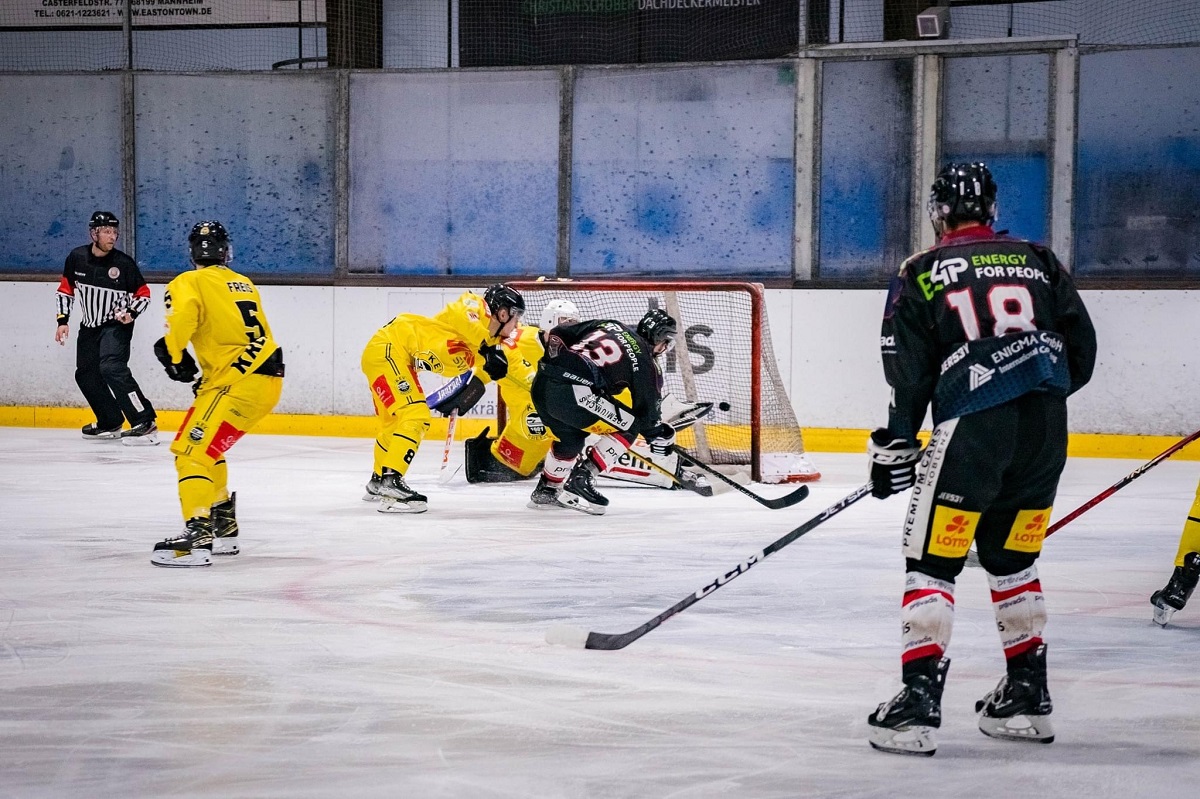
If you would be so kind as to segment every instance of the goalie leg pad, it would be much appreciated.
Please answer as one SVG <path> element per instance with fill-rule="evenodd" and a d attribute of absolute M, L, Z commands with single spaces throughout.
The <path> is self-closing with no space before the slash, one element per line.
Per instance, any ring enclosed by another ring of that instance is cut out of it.
<path fill-rule="evenodd" d="M 677 485 L 669 476 L 651 467 L 648 462 L 653 461 L 670 473 L 675 473 L 679 456 L 673 453 L 661 458 L 653 455 L 648 446 L 640 440 L 632 445 L 629 450 L 620 456 L 615 464 L 601 472 L 601 476 L 618 480 L 667 489 L 674 489 Z"/>
<path fill-rule="evenodd" d="M 491 451 L 494 440 L 487 438 L 486 431 L 479 437 L 468 439 L 464 442 L 465 452 L 465 470 L 468 483 L 492 483 L 521 481 L 529 478 L 519 474 L 496 460 Z"/>

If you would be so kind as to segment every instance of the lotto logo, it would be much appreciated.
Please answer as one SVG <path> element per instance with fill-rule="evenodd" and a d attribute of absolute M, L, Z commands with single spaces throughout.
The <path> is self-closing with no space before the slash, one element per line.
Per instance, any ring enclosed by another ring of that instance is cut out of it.
<path fill-rule="evenodd" d="M 1029 553 L 1035 553 L 1040 552 L 1044 539 L 1052 508 L 1044 509 L 1021 510 L 1017 514 L 1005 544 L 1006 549 Z"/>
<path fill-rule="evenodd" d="M 928 550 L 930 554 L 950 558 L 959 558 L 965 556 L 973 539 L 981 514 L 942 505 L 936 505 L 931 530 Z"/>

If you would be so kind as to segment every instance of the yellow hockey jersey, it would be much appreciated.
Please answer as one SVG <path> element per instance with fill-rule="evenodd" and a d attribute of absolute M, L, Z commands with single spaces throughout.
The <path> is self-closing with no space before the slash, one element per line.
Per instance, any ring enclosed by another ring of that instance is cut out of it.
<path fill-rule="evenodd" d="M 508 373 L 502 381 L 527 393 L 531 392 L 533 381 L 537 372 L 537 366 L 544 354 L 544 349 L 538 334 L 540 329 L 536 326 L 520 325 L 502 343 L 508 363 Z"/>
<path fill-rule="evenodd" d="M 491 380 L 482 369 L 483 359 L 477 354 L 482 345 L 499 345 L 500 338 L 488 335 L 492 316 L 483 298 L 472 292 L 466 292 L 431 318 L 415 314 L 400 314 L 377 332 L 375 339 L 383 338 L 410 356 L 415 368 L 435 373 L 450 378 L 472 369 L 485 384 Z"/>
<path fill-rule="evenodd" d="M 202 371 L 203 385 L 207 388 L 232 385 L 259 368 L 279 347 L 273 337 L 263 309 L 258 289 L 248 278 L 220 264 L 182 273 L 168 284 L 165 294 L 167 332 L 165 338 L 170 355 L 177 363 L 190 340 Z"/>

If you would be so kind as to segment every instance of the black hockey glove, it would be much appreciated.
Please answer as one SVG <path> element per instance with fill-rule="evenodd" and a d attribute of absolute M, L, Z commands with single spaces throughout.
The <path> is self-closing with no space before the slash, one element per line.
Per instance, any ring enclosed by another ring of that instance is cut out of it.
<path fill-rule="evenodd" d="M 508 366 L 508 360 L 501 347 L 483 344 L 478 352 L 484 357 L 483 370 L 493 381 L 497 381 L 507 376 Z"/>
<path fill-rule="evenodd" d="M 153 344 L 154 352 L 169 378 L 178 382 L 190 383 L 196 378 L 200 371 L 189 351 L 184 348 L 179 364 L 174 363 L 170 354 L 164 336 Z"/>
<path fill-rule="evenodd" d="M 440 402 L 434 410 L 446 416 L 450 416 L 456 410 L 459 416 L 464 415 L 472 409 L 484 395 L 485 389 L 483 382 L 476 376 L 472 375 L 470 379 L 459 390 Z"/>
<path fill-rule="evenodd" d="M 916 467 L 921 455 L 920 446 L 903 438 L 897 437 L 885 428 L 878 428 L 869 437 L 867 452 L 870 464 L 870 474 L 873 496 L 882 499 L 909 489 L 916 483 Z"/>
<path fill-rule="evenodd" d="M 654 455 L 664 456 L 669 453 L 675 440 L 675 430 L 670 424 L 662 423 L 642 433 Z"/>

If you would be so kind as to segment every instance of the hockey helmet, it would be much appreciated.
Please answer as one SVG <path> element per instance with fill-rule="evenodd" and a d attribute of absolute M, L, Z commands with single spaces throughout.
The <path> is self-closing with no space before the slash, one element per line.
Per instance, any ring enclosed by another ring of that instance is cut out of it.
<path fill-rule="evenodd" d="M 637 334 L 649 343 L 656 354 L 667 350 L 673 342 L 677 332 L 677 324 L 675 319 L 660 308 L 651 308 L 637 324 Z M 663 349 L 659 349 L 660 344 L 666 345 Z"/>
<path fill-rule="evenodd" d="M 525 303 L 523 297 L 518 291 L 507 284 L 499 283 L 491 286 L 485 291 L 484 299 L 493 317 L 502 309 L 508 309 L 511 316 L 521 317 L 525 310 Z"/>
<path fill-rule="evenodd" d="M 940 236 L 948 226 L 954 226 L 970 220 L 990 225 L 996 218 L 997 186 L 987 166 L 981 162 L 948 164 L 941 170 L 932 185 L 928 205 L 928 212 L 936 233 Z"/>
<path fill-rule="evenodd" d="M 555 299 L 548 302 L 542 313 L 539 327 L 544 332 L 548 332 L 555 327 L 565 324 L 571 324 L 581 321 L 580 313 L 576 305 L 572 301 L 564 299 Z"/>
<path fill-rule="evenodd" d="M 108 227 L 119 228 L 119 221 L 114 213 L 107 211 L 95 211 L 91 216 L 89 223 L 89 229 L 94 229 L 102 227 Z"/>
<path fill-rule="evenodd" d="M 190 233 L 188 238 L 191 260 L 198 265 L 211 265 L 228 263 L 231 247 L 227 231 L 219 221 L 202 221 L 194 226 Z"/>

